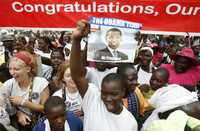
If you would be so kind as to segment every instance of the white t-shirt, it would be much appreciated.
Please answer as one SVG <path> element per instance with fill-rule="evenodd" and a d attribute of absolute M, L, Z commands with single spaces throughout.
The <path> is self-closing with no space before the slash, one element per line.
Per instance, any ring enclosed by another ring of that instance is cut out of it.
<path fill-rule="evenodd" d="M 51 131 L 50 124 L 49 125 L 49 120 L 47 119 L 44 121 L 45 125 L 45 131 Z M 67 120 L 66 119 L 64 127 L 64 131 L 70 131 L 70 128 Z"/>
<path fill-rule="evenodd" d="M 0 123 L 4 125 L 9 125 L 10 124 L 10 120 L 9 115 L 4 108 L 0 107 Z"/>
<path fill-rule="evenodd" d="M 51 57 L 51 53 L 52 51 L 50 49 L 50 53 L 44 53 L 43 51 L 36 49 L 34 49 L 34 53 L 43 57 L 48 58 L 50 59 Z"/>
<path fill-rule="evenodd" d="M 145 71 L 141 68 L 140 68 L 138 72 L 138 83 L 141 84 L 150 84 L 150 80 L 152 75 L 152 73 L 149 73 Z M 137 70 L 138 66 L 138 65 L 136 65 L 135 67 Z"/>
<path fill-rule="evenodd" d="M 87 70 L 85 78 L 90 82 L 88 83 L 92 83 L 96 85 L 97 88 L 98 86 L 100 90 L 101 88 L 101 84 L 104 77 L 108 74 L 112 73 L 116 73 L 117 71 L 117 67 L 111 68 L 112 69 L 107 69 L 104 71 L 98 71 L 96 68 L 88 67 L 85 69 Z"/>
<path fill-rule="evenodd" d="M 21 96 L 26 99 L 29 99 L 29 86 L 28 89 L 24 90 L 21 89 L 17 81 L 13 78 L 12 78 L 8 80 L 4 83 L 2 88 L 4 88 L 6 92 L 3 93 L 7 93 L 3 95 L 5 96 L 5 95 L 9 97 L 10 96 Z M 40 96 L 43 90 L 48 86 L 48 82 L 45 78 L 39 77 L 34 77 L 33 82 L 33 88 L 31 98 L 32 96 L 32 102 L 39 104 L 41 99 Z M 28 115 L 31 115 L 31 111 L 27 108 L 21 106 L 17 107 L 23 112 L 24 112 Z M 12 111 L 11 114 L 13 114 Z"/>
<path fill-rule="evenodd" d="M 69 93 L 69 92 L 66 88 L 66 98 L 65 103 L 68 111 L 81 111 L 82 99 L 82 98 L 79 93 L 78 91 L 74 93 Z M 62 94 L 62 89 L 61 89 L 57 91 L 52 95 L 54 96 L 58 96 L 62 98 L 63 96 L 62 97 L 63 92 Z"/>
<path fill-rule="evenodd" d="M 50 80 L 52 75 L 53 70 L 52 66 L 47 65 L 43 64 L 42 65 L 42 77 L 47 78 L 45 79 Z"/>
<path fill-rule="evenodd" d="M 82 106 L 84 113 L 84 131 L 137 131 L 137 123 L 133 115 L 124 107 L 121 113 L 117 115 L 118 114 L 115 114 L 108 112 L 102 100 L 101 99 L 100 90 L 93 84 L 89 84 L 89 85 L 88 89 L 83 99 L 83 103 Z"/>

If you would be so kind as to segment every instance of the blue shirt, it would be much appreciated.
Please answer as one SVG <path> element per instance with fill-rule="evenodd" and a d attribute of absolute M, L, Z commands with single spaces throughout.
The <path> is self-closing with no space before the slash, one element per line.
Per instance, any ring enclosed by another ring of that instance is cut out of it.
<path fill-rule="evenodd" d="M 82 121 L 78 118 L 71 112 L 68 112 L 66 113 L 67 117 L 67 121 L 69 125 L 70 129 L 70 131 L 83 131 L 83 125 Z M 44 120 L 39 122 L 38 122 L 36 126 L 35 124 L 35 127 L 31 130 L 34 131 L 45 131 L 45 125 Z"/>

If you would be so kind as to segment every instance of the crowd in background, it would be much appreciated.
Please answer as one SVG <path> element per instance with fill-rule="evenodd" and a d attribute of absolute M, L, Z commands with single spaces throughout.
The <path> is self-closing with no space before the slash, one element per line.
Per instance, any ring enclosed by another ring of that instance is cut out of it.
<path fill-rule="evenodd" d="M 1 131 L 5 130 L 12 131 L 30 131 L 63 130 L 80 131 L 84 129 L 86 131 L 103 130 L 107 131 L 107 129 L 113 130 L 135 131 L 139 130 L 144 131 L 200 131 L 200 107 L 198 101 L 200 92 L 200 88 L 199 84 L 200 80 L 200 37 L 196 36 L 185 36 L 146 34 L 137 33 L 136 37 L 138 50 L 136 52 L 136 56 L 132 63 L 109 63 L 93 62 L 87 61 L 87 40 L 85 47 L 81 47 L 80 41 L 84 36 L 75 33 L 81 33 L 78 29 L 74 32 L 70 31 L 58 31 L 8 30 L 2 29 L 0 32 L 1 50 L 0 57 L 3 57 L 0 67 L 0 117 Z M 112 93 L 105 87 L 108 86 L 110 81 L 118 82 L 117 85 L 122 85 L 123 96 L 118 98 L 115 103 L 112 97 L 108 100 L 108 94 L 113 93 L 117 94 L 115 89 Z M 99 107 L 95 107 L 98 95 L 100 96 L 106 109 L 113 114 L 125 113 L 120 118 L 115 116 L 109 116 L 106 111 L 100 111 Z M 119 111 L 121 106 L 116 103 L 122 103 L 128 112 Z M 117 127 L 113 121 L 115 118 L 118 123 Z M 93 88 L 95 88 L 102 93 L 98 94 Z M 105 116 L 106 121 L 102 122 Z M 106 124 L 110 125 L 107 128 Z"/>

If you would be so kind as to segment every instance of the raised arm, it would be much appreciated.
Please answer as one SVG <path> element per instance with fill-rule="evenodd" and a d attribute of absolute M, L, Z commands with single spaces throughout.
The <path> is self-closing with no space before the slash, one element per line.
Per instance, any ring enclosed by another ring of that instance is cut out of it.
<path fill-rule="evenodd" d="M 78 90 L 83 98 L 88 88 L 88 82 L 85 78 L 84 74 L 82 70 L 81 59 L 81 55 L 80 46 L 81 40 L 82 38 L 87 36 L 90 30 L 90 26 L 88 22 L 86 20 L 82 20 L 78 22 L 76 30 L 73 32 L 72 37 L 72 46 L 70 58 L 70 66 L 71 74 L 72 78 L 77 86 Z"/>

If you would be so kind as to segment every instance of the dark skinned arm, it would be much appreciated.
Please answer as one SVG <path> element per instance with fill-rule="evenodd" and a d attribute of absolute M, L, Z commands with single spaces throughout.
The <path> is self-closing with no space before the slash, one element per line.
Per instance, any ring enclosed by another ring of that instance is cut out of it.
<path fill-rule="evenodd" d="M 63 40 L 64 42 L 64 36 L 65 32 L 64 30 L 61 34 L 61 35 L 59 39 L 59 43 L 61 43 L 61 45 L 65 46 Z"/>
<path fill-rule="evenodd" d="M 199 101 L 197 101 L 195 102 L 181 106 L 175 108 L 162 113 L 159 113 L 159 118 L 164 119 L 166 119 L 170 114 L 171 113 L 177 110 L 181 110 L 183 111 L 188 115 L 197 119 L 200 119 L 200 110 L 199 103 L 200 105 Z"/>
<path fill-rule="evenodd" d="M 90 26 L 88 22 L 84 20 L 82 20 L 78 22 L 76 30 L 73 32 L 72 37 L 72 46 L 70 58 L 70 69 L 72 78 L 74 81 L 78 89 L 81 96 L 84 97 L 85 93 L 87 92 L 88 86 L 88 82 L 85 78 L 83 71 L 82 72 L 81 58 L 80 43 L 82 38 L 87 36 L 89 32 Z"/>

